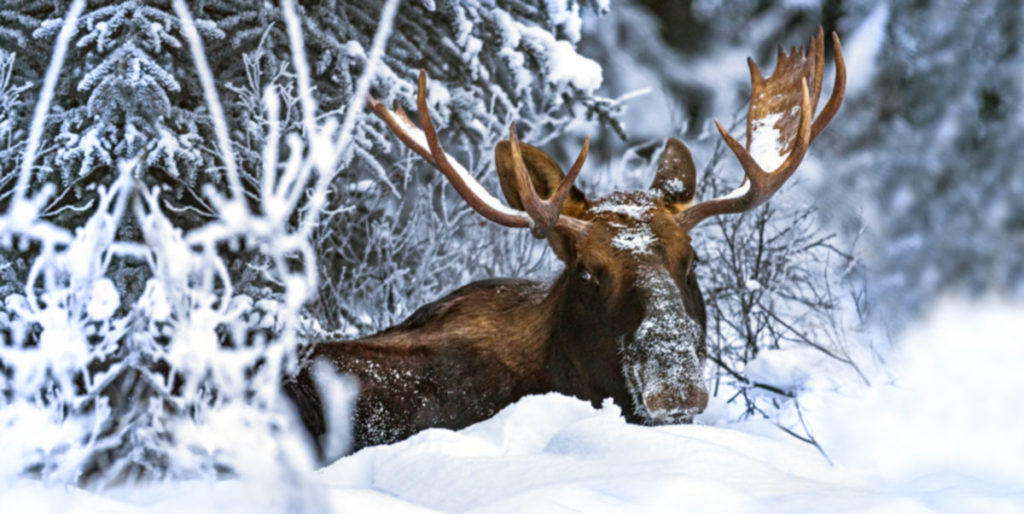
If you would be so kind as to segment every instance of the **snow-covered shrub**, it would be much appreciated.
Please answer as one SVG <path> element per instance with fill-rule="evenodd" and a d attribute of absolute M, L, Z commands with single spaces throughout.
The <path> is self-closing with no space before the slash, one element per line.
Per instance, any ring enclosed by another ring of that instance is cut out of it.
<path fill-rule="evenodd" d="M 41 144 L 44 121 L 77 18 L 85 2 L 76 2 L 63 24 L 24 146 L 20 169 L 11 173 L 0 221 L 0 249 L 5 277 L 19 277 L 19 294 L 6 294 L 0 317 L 0 425 L 5 435 L 0 441 L 0 473 L 6 478 L 25 471 L 64 482 L 77 481 L 98 438 L 94 437 L 111 412 L 107 400 L 98 397 L 99 383 L 86 370 L 90 365 L 110 357 L 117 349 L 117 333 L 124 329 L 111 318 L 120 305 L 117 292 L 105 275 L 117 219 L 125 210 L 126 194 L 118 188 L 100 190 L 97 214 L 75 235 L 40 218 L 41 212 L 56 192 L 52 184 L 30 191 L 32 164 Z M 14 255 L 24 256 L 16 263 Z"/>
<path fill-rule="evenodd" d="M 694 233 L 695 247 L 700 259 L 697 269 L 708 312 L 708 356 L 713 364 L 710 390 L 718 411 L 705 416 L 706 421 L 741 420 L 752 416 L 767 418 L 789 433 L 812 443 L 816 441 L 802 420 L 799 399 L 813 377 L 830 374 L 860 374 L 860 363 L 865 354 L 861 345 L 864 303 L 863 266 L 855 256 L 856 248 L 843 248 L 839 238 L 819 227 L 816 208 L 808 205 L 806 199 L 791 199 L 797 188 L 789 185 L 762 207 L 741 215 L 716 217 Z M 700 188 L 705 197 L 717 197 L 735 187 L 720 175 L 733 164 L 727 154 L 707 169 Z"/>

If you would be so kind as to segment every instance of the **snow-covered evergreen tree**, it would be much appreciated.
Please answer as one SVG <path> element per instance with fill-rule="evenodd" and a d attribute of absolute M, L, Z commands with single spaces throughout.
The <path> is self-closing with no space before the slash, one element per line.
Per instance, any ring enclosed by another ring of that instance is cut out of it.
<path fill-rule="evenodd" d="M 192 75 L 182 63 L 181 43 L 177 19 L 157 2 L 126 1 L 93 7 L 80 21 L 80 33 L 75 42 L 75 68 L 81 75 L 66 77 L 76 83 L 72 94 L 61 99 L 65 102 L 55 143 L 54 167 L 61 171 L 63 184 L 90 173 L 99 166 L 112 166 L 115 160 L 132 157 L 147 149 L 145 164 L 162 166 L 173 177 L 182 176 L 179 167 L 187 171 L 183 178 L 193 184 L 200 169 L 209 174 L 203 163 L 199 130 L 200 116 L 195 110 L 197 95 L 181 91 Z M 207 37 L 224 37 L 210 21 L 202 20 L 198 25 Z M 56 23 L 46 22 L 33 36 L 44 37 L 57 27 Z"/>

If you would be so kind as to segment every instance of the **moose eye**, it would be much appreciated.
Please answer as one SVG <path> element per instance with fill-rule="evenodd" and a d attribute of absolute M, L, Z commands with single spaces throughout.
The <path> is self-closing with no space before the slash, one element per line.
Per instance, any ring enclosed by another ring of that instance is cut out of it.
<path fill-rule="evenodd" d="M 589 283 L 593 280 L 593 276 L 588 270 L 584 269 L 580 269 L 578 272 L 578 276 L 581 281 L 585 283 Z"/>

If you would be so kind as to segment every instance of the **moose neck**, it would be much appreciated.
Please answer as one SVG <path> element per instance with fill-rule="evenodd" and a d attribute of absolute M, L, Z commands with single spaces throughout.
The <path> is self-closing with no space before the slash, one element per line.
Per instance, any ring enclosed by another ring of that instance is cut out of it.
<path fill-rule="evenodd" d="M 572 290 L 570 272 L 566 269 L 552 285 L 545 300 L 546 306 L 554 315 L 549 325 L 545 351 L 547 376 L 552 390 L 591 401 L 595 406 L 610 396 L 620 405 L 629 405 L 629 396 L 623 384 L 621 362 L 618 345 L 621 335 L 603 314 L 590 311 L 574 297 L 578 293 Z"/>

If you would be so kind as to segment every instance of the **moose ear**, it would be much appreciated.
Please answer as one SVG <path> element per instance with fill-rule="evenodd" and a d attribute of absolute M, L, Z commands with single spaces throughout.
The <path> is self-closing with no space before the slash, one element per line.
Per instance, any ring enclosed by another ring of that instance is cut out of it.
<path fill-rule="evenodd" d="M 519 142 L 520 150 L 523 160 L 536 191 L 541 198 L 548 198 L 554 193 L 564 177 L 564 173 L 552 157 L 534 146 Z M 495 162 L 499 177 L 501 189 L 507 202 L 511 207 L 522 210 L 523 208 L 519 195 L 518 186 L 515 175 L 510 142 L 502 139 L 495 147 Z M 587 202 L 582 192 L 573 185 L 563 207 L 562 213 L 570 216 L 579 217 L 587 206 Z"/>
<path fill-rule="evenodd" d="M 682 210 L 694 199 L 696 191 L 696 172 L 692 157 L 686 145 L 677 139 L 669 138 L 659 159 L 657 173 L 650 189 L 661 193 L 665 199 L 668 206 L 677 212 Z"/>
<path fill-rule="evenodd" d="M 549 198 L 558 187 L 564 177 L 564 173 L 552 157 L 534 146 L 520 142 L 519 145 L 522 158 L 537 194 L 542 198 Z M 518 184 L 516 180 L 510 142 L 502 139 L 495 147 L 495 164 L 498 172 L 501 189 L 509 206 L 522 210 L 523 206 L 519 197 Z M 577 187 L 573 186 L 563 205 L 562 214 L 574 217 L 581 218 L 588 205 L 585 196 Z M 564 235 L 552 232 L 548 239 L 556 254 L 564 261 L 570 261 L 570 252 L 573 246 Z"/>

